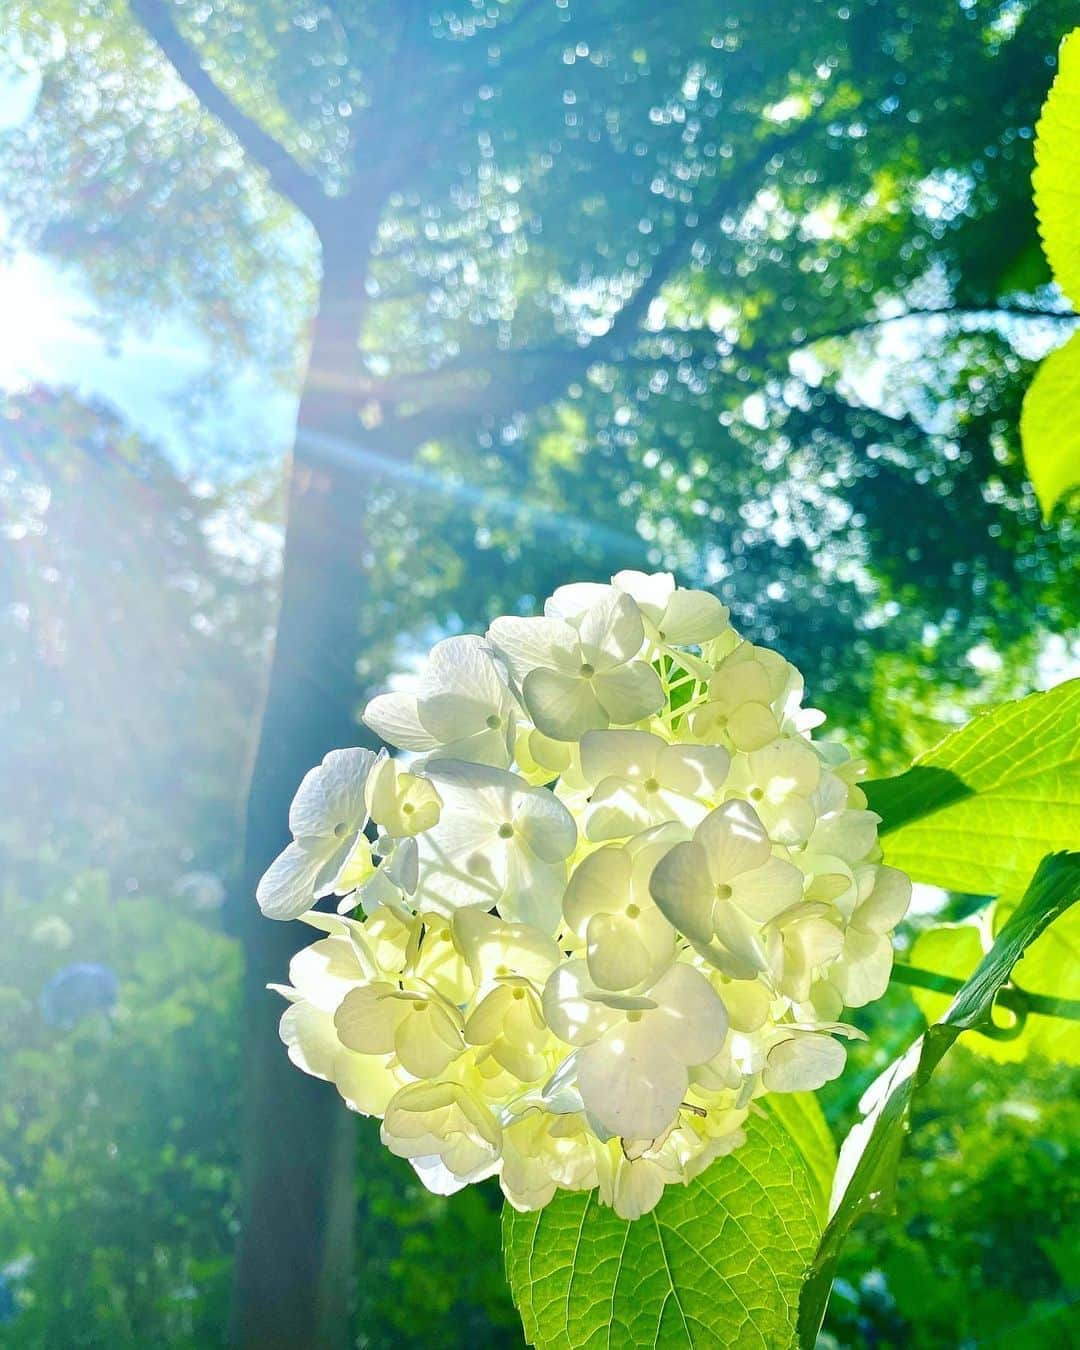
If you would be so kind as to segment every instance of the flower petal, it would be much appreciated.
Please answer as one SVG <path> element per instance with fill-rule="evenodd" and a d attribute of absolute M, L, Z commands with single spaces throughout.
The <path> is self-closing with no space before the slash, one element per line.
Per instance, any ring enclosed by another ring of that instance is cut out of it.
<path fill-rule="evenodd" d="M 601 730 L 587 732 L 581 739 L 580 753 L 582 773 L 587 782 L 594 785 L 611 776 L 623 778 L 647 778 L 654 773 L 659 755 L 665 748 L 665 742 L 651 733 L 634 730 Z"/>
<path fill-rule="evenodd" d="M 410 1014 L 409 1002 L 399 997 L 397 986 L 384 982 L 375 982 L 352 990 L 341 1003 L 334 1016 L 334 1024 L 340 1042 L 350 1049 L 366 1054 L 390 1054 L 394 1049 L 394 1039 L 398 1027 Z"/>
<path fill-rule="evenodd" d="M 578 935 L 583 935 L 589 921 L 594 915 L 617 913 L 624 909 L 629 900 L 631 869 L 630 857 L 624 849 L 612 845 L 599 849 L 585 857 L 571 875 L 563 901 L 563 911 L 568 922 Z"/>
<path fill-rule="evenodd" d="M 593 689 L 593 682 L 580 676 L 537 667 L 524 678 L 522 693 L 526 708 L 535 725 L 543 734 L 556 740 L 567 741 L 577 740 L 588 731 L 607 727 L 609 718 Z"/>
<path fill-rule="evenodd" d="M 537 668 L 557 665 L 561 668 L 578 658 L 579 643 L 577 631 L 562 619 L 502 617 L 495 620 L 489 628 L 487 636 L 491 644 L 505 660 L 516 680 L 522 682 L 528 673 Z"/>
<path fill-rule="evenodd" d="M 320 764 L 305 775 L 290 807 L 289 825 L 294 837 L 340 835 L 344 828 L 351 830 L 363 824 L 366 819 L 365 789 L 368 775 L 377 758 L 375 752 L 360 747 L 330 751 Z"/>
<path fill-rule="evenodd" d="M 308 1002 L 331 1014 L 347 994 L 366 977 L 352 943 L 346 936 L 332 936 L 303 948 L 294 955 L 289 965 L 289 981 Z"/>
<path fill-rule="evenodd" d="M 595 695 L 611 723 L 619 725 L 634 723 L 658 711 L 665 704 L 663 689 L 656 671 L 643 661 L 633 661 L 597 675 L 592 682 Z"/>
<path fill-rule="evenodd" d="M 633 597 L 644 615 L 655 625 L 662 616 L 675 589 L 675 579 L 671 572 L 663 572 L 650 574 L 633 570 L 624 570 L 612 576 L 612 584 Z"/>
<path fill-rule="evenodd" d="M 793 795 L 808 796 L 817 787 L 821 771 L 821 762 L 807 743 L 798 738 L 780 739 L 765 747 L 751 752 L 748 757 L 750 773 L 754 781 L 764 788 L 771 799 L 778 800 Z"/>
<path fill-rule="evenodd" d="M 545 617 L 559 619 L 576 625 L 587 610 L 606 601 L 611 593 L 612 587 L 602 583 L 584 582 L 568 584 L 558 587 L 544 605 Z"/>
<path fill-rule="evenodd" d="M 839 1076 L 846 1061 L 846 1051 L 839 1042 L 827 1035 L 800 1034 L 780 1042 L 769 1051 L 762 1077 L 763 1084 L 769 1091 L 780 1092 L 813 1091 Z"/>
<path fill-rule="evenodd" d="M 851 864 L 863 859 L 876 846 L 878 818 L 873 812 L 845 809 L 818 821 L 812 833 L 811 847 L 816 852 L 838 857 Z"/>
<path fill-rule="evenodd" d="M 715 901 L 715 891 L 709 874 L 708 859 L 704 848 L 696 840 L 675 844 L 664 856 L 652 871 L 649 884 L 651 896 L 663 914 L 676 929 L 694 939 L 707 944 L 713 937 L 713 909 Z"/>
<path fill-rule="evenodd" d="M 698 825 L 694 837 L 707 854 L 709 874 L 716 883 L 730 883 L 736 876 L 763 866 L 771 856 L 771 844 L 763 825 L 753 808 L 743 801 L 732 800 L 715 809 Z"/>
<path fill-rule="evenodd" d="M 736 875 L 730 883 L 733 903 L 758 924 L 768 923 L 802 898 L 803 874 L 796 866 L 771 856 L 762 866 Z"/>
<path fill-rule="evenodd" d="M 727 626 L 730 611 L 716 596 L 704 591 L 679 588 L 674 590 L 657 625 L 661 641 L 672 644 L 698 645 L 718 636 Z"/>
<path fill-rule="evenodd" d="M 422 752 L 434 749 L 439 743 L 419 720 L 416 695 L 401 692 L 392 692 L 374 697 L 366 706 L 361 719 L 382 739 L 390 744 L 409 751 Z"/>
<path fill-rule="evenodd" d="M 892 867 L 882 865 L 878 867 L 874 887 L 869 897 L 857 906 L 853 921 L 859 928 L 878 934 L 890 932 L 899 923 L 906 913 L 911 901 L 912 885 L 906 874 Z"/>
<path fill-rule="evenodd" d="M 721 1049 L 727 1036 L 728 1018 L 724 1004 L 708 979 L 690 965 L 678 962 L 651 988 L 650 995 L 661 1006 L 647 1017 L 648 1030 L 655 1039 L 666 1044 L 669 1053 L 691 1067 L 713 1058 Z"/>
<path fill-rule="evenodd" d="M 588 996 L 597 990 L 589 974 L 584 960 L 571 960 L 554 970 L 543 988 L 542 1003 L 545 1020 L 556 1036 L 572 1045 L 588 1045 L 623 1020 L 620 1011 Z"/>
<path fill-rule="evenodd" d="M 587 928 L 587 958 L 590 975 L 597 985 L 604 989 L 616 991 L 633 989 L 649 980 L 654 971 L 654 958 L 634 921 L 621 914 L 597 914 L 589 922 Z"/>
<path fill-rule="evenodd" d="M 335 1029 L 332 1015 L 305 1001 L 290 1004 L 283 1013 L 279 1023 L 279 1037 L 288 1050 L 288 1055 L 293 1064 L 312 1076 L 327 1080 L 333 1080 L 335 1059 L 341 1047 Z"/>
<path fill-rule="evenodd" d="M 505 890 L 499 901 L 500 914 L 511 923 L 532 925 L 546 935 L 554 933 L 561 921 L 561 904 L 566 882 L 566 867 L 564 863 L 549 864 L 537 860 L 521 849 L 509 851 L 507 859 L 508 868 Z"/>
<path fill-rule="evenodd" d="M 646 829 L 656 822 L 655 801 L 651 806 L 648 795 L 640 785 L 633 784 L 622 778 L 610 777 L 601 781 L 593 791 L 587 811 L 585 833 L 590 840 L 601 841 L 613 839 L 625 839 Z M 659 820 L 668 819 L 667 813 L 660 813 Z"/>
<path fill-rule="evenodd" d="M 264 915 L 269 918 L 283 920 L 294 919 L 313 906 L 316 883 L 325 866 L 328 854 L 334 850 L 334 841 L 305 839 L 290 844 L 278 856 L 260 880 L 256 893 L 256 899 Z"/>
<path fill-rule="evenodd" d="M 583 1050 L 578 1063 L 578 1084 L 587 1112 L 612 1134 L 632 1139 L 650 1139 L 661 1135 L 672 1123 L 689 1086 L 689 1077 L 685 1065 L 669 1052 L 669 1048 L 650 1034 L 644 1018 L 639 1024 L 623 1024 Z"/>
<path fill-rule="evenodd" d="M 488 644 L 476 635 L 447 638 L 433 646 L 429 657 L 423 684 L 417 698 L 418 715 L 422 723 L 440 743 L 459 740 L 483 729 L 500 729 L 492 726 L 488 718 L 498 718 L 503 725 L 511 710 L 511 695 L 500 676 Z"/>
<path fill-rule="evenodd" d="M 844 1004 L 850 1007 L 860 1007 L 881 997 L 887 989 L 893 965 L 893 951 L 891 942 L 887 936 L 863 932 L 855 928 L 849 928 L 842 953 L 828 970 L 828 981 L 842 996 Z"/>
<path fill-rule="evenodd" d="M 573 850 L 577 842 L 577 828 L 573 818 L 563 804 L 546 787 L 522 790 L 515 798 L 513 824 L 521 839 L 541 861 L 552 863 L 564 860 Z"/>
<path fill-rule="evenodd" d="M 632 598 L 614 587 L 603 587 L 603 592 L 577 620 L 583 658 L 599 672 L 623 664 L 639 654 L 644 640 L 644 629 L 640 611 Z"/>
<path fill-rule="evenodd" d="M 655 768 L 656 776 L 664 787 L 682 795 L 692 797 L 717 797 L 727 776 L 731 761 L 729 753 L 723 748 L 715 746 L 673 744 L 664 746 L 658 755 Z"/>
<path fill-rule="evenodd" d="M 394 1047 L 401 1064 L 408 1072 L 421 1079 L 437 1078 L 465 1048 L 459 1023 L 441 1003 L 431 1000 L 416 1003 L 397 1028 Z"/>

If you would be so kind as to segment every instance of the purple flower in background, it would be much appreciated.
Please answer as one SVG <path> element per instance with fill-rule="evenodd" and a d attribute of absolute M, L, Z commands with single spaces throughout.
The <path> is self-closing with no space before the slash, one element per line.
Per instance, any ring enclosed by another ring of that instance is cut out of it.
<path fill-rule="evenodd" d="M 98 1012 L 109 1012 L 116 1003 L 118 988 L 117 978 L 111 967 L 98 963 L 81 962 L 67 965 L 56 972 L 43 987 L 39 999 L 39 1007 L 43 1018 L 50 1026 L 68 1029 L 85 1016 Z"/>

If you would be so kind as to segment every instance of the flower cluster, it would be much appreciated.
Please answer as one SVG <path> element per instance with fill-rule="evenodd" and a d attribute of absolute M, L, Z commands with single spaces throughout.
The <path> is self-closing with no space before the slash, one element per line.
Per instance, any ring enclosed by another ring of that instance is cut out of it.
<path fill-rule="evenodd" d="M 559 1189 L 593 1188 L 625 1218 L 648 1212 L 669 1183 L 685 1182 L 742 1141 L 741 1126 L 758 1095 L 816 1088 L 841 1073 L 851 1029 L 838 1016 L 883 994 L 892 968 L 891 933 L 911 898 L 907 877 L 880 863 L 875 817 L 857 783 L 861 768 L 838 744 L 810 739 L 822 715 L 802 707 L 803 679 L 784 658 L 739 636 L 714 595 L 676 587 L 671 575 L 622 572 L 610 584 L 565 585 L 546 602 L 543 618 L 497 618 L 485 636 L 450 637 L 433 647 L 413 693 L 386 693 L 369 703 L 363 719 L 381 738 L 408 753 L 399 760 L 358 748 L 334 751 L 303 780 L 289 815 L 294 840 L 266 872 L 257 899 L 271 918 L 301 918 L 326 935 L 292 960 L 280 1035 L 299 1068 L 333 1082 L 352 1109 L 382 1118 L 382 1140 L 442 1194 L 494 1174 L 514 1207 L 538 1209 Z M 312 907 L 331 893 L 343 897 L 336 915 Z"/>

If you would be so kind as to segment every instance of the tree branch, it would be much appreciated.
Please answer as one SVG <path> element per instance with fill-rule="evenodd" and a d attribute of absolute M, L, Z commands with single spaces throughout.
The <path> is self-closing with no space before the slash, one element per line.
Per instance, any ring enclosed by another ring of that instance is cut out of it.
<path fill-rule="evenodd" d="M 999 317 L 1060 321 L 1076 321 L 1078 316 L 1075 312 L 1058 310 L 1043 310 L 1016 305 L 982 306 L 952 306 L 909 309 L 902 313 L 882 318 L 858 321 L 832 330 L 807 337 L 792 349 L 799 349 L 832 339 L 837 340 L 907 320 L 939 318 L 947 319 L 980 318 L 993 320 Z"/>
<path fill-rule="evenodd" d="M 163 53 L 181 80 L 207 112 L 218 119 L 240 144 L 246 155 L 266 172 L 275 190 L 288 199 L 317 227 L 328 201 L 319 180 L 296 161 L 283 146 L 237 106 L 204 69 L 194 48 L 179 30 L 172 16 L 169 0 L 128 0 L 131 11 Z"/>
<path fill-rule="evenodd" d="M 602 357 L 605 351 L 618 350 L 634 338 L 654 299 L 658 297 L 663 286 L 685 261 L 690 249 L 702 230 L 719 223 L 727 213 L 736 208 L 745 197 L 747 180 L 756 178 L 776 156 L 809 139 L 814 129 L 812 122 L 804 122 L 798 131 L 785 138 L 767 140 L 748 163 L 724 183 L 711 201 L 700 208 L 694 226 L 685 224 L 653 259 L 647 275 L 634 295 L 618 313 L 607 333 L 582 350 L 590 354 L 589 364 Z"/>
<path fill-rule="evenodd" d="M 796 133 L 766 141 L 751 159 L 719 187 L 713 199 L 698 209 L 693 226 L 684 222 L 669 242 L 658 251 L 634 294 L 615 315 L 608 332 L 583 345 L 555 342 L 515 351 L 492 353 L 483 365 L 466 355 L 416 377 L 418 383 L 470 369 L 482 375 L 503 364 L 518 369 L 532 365 L 524 380 L 491 381 L 485 388 L 485 416 L 493 421 L 518 413 L 528 413 L 558 397 L 574 379 L 582 379 L 593 364 L 623 358 L 629 345 L 641 335 L 640 324 L 665 283 L 686 262 L 693 242 L 746 199 L 750 186 L 775 157 L 811 136 L 814 126 L 805 122 Z M 478 419 L 468 411 L 457 413 L 436 406 L 418 413 L 384 419 L 385 433 L 409 446 L 462 430 Z M 383 392 L 393 394 L 390 382 L 371 392 L 377 400 Z M 414 377 L 396 377 L 399 389 Z"/>

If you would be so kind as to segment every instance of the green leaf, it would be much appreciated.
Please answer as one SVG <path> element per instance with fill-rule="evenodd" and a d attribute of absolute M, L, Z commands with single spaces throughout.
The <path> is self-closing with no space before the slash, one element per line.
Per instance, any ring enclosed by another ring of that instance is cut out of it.
<path fill-rule="evenodd" d="M 816 1095 L 811 1092 L 770 1094 L 761 1102 L 785 1128 L 798 1146 L 813 1186 L 818 1214 L 823 1226 L 828 1216 L 829 1203 L 837 1161 L 836 1143 Z"/>
<path fill-rule="evenodd" d="M 1049 690 L 1001 705 L 977 717 L 914 762 L 904 774 L 866 784 L 869 804 L 882 818 L 880 833 L 886 862 L 908 873 L 914 880 L 973 894 L 1018 896 L 1043 855 L 1074 844 L 1080 837 L 1080 680 L 1074 679 Z"/>
<path fill-rule="evenodd" d="M 1036 167 L 1032 177 L 1036 211 L 1045 251 L 1056 281 L 1075 308 L 1080 309 L 1080 127 L 1080 28 L 1065 36 L 1059 51 L 1058 71 L 1037 124 L 1035 149 Z"/>
<path fill-rule="evenodd" d="M 1079 332 L 1043 360 L 1024 398 L 1020 426 L 1026 467 L 1044 516 L 1048 520 L 1057 503 L 1067 491 L 1080 483 L 1080 421 L 1075 414 L 1080 402 L 1080 336 Z"/>
<path fill-rule="evenodd" d="M 1013 972 L 1011 986 L 1020 992 L 1058 999 L 1080 1000 L 1080 909 L 1070 910 L 1031 945 Z M 1029 1011 L 1018 1035 L 1003 1039 L 968 1032 L 963 1039 L 967 1049 L 1000 1062 L 1016 1062 L 1034 1051 L 1050 1059 L 1080 1064 L 1080 1021 Z M 911 964 L 952 977 L 967 978 L 985 954 L 984 931 L 972 924 L 949 924 L 936 926 L 921 934 L 911 950 Z M 949 996 L 921 988 L 912 988 L 912 997 L 929 1022 L 941 1015 L 948 1005 Z M 999 903 L 993 911 L 992 930 L 1002 927 L 1014 906 Z M 994 1022 L 1006 1029 L 1016 1022 L 1013 1015 L 999 1006 L 994 1010 Z"/>
<path fill-rule="evenodd" d="M 1056 281 L 1076 309 L 1080 307 L 1080 63 L 1080 28 L 1067 35 L 1060 48 L 1058 73 L 1046 101 L 1037 128 L 1033 181 L 1035 205 L 1044 249 Z M 1064 493 L 1080 483 L 1080 429 L 1074 412 L 1080 399 L 1080 334 L 1074 334 L 1067 343 L 1043 361 L 1025 397 L 1021 419 L 1021 433 L 1026 467 L 1046 520 Z"/>
<path fill-rule="evenodd" d="M 996 995 L 1025 951 L 1062 914 L 1080 898 L 1080 853 L 1060 853 L 1043 858 L 1020 904 L 1007 919 L 992 946 L 940 1019 L 876 1080 L 863 1098 L 864 1119 L 852 1128 L 841 1149 L 831 1217 L 804 1288 L 799 1311 L 799 1341 L 806 1350 L 813 1346 L 824 1315 L 841 1246 L 856 1221 L 863 1215 L 891 1204 L 897 1169 L 912 1100 L 960 1034 L 989 1023 Z"/>
<path fill-rule="evenodd" d="M 669 1187 L 654 1211 L 631 1224 L 598 1203 L 595 1193 L 559 1193 L 545 1209 L 524 1215 L 505 1208 L 503 1231 L 507 1275 L 528 1343 L 544 1350 L 595 1350 L 599 1347 L 763 1347 L 780 1350 L 793 1344 L 800 1286 L 820 1236 L 813 1178 L 794 1140 L 775 1112 L 747 1120 L 745 1145 L 715 1162 L 692 1184 Z"/>

